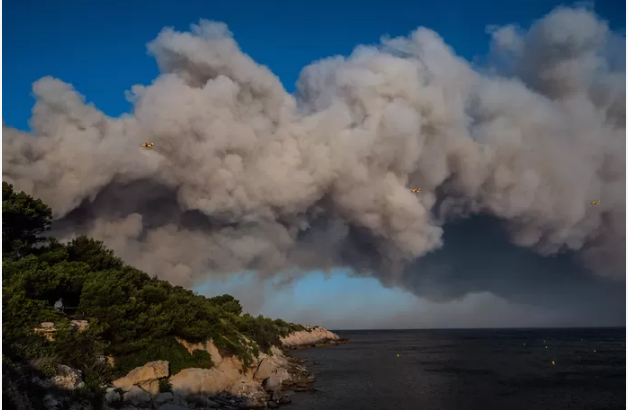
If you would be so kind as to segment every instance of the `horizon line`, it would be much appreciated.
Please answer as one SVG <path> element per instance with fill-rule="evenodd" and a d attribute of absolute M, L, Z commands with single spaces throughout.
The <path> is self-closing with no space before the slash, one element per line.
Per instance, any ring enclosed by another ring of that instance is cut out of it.
<path fill-rule="evenodd" d="M 388 328 L 356 329 L 333 329 L 329 328 L 328 330 L 332 332 L 341 332 L 364 331 L 400 331 L 433 330 L 536 330 L 559 329 L 563 330 L 572 329 L 615 329 L 626 328 L 626 324 L 621 326 L 547 326 L 525 327 L 471 327 L 465 328 L 461 327 L 441 328 Z"/>

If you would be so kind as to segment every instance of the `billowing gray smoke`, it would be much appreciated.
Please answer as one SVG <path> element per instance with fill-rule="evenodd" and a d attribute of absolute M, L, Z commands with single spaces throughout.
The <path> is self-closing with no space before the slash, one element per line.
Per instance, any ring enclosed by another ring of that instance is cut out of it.
<path fill-rule="evenodd" d="M 176 284 L 190 286 L 208 277 L 253 268 L 260 276 L 285 275 L 287 280 L 310 268 L 351 267 L 358 275 L 374 275 L 387 286 L 403 286 L 426 298 L 453 299 L 470 292 L 491 291 L 509 296 L 523 279 L 555 274 L 512 259 L 518 274 L 511 279 L 506 254 L 528 248 L 540 255 L 575 259 L 573 278 L 587 277 L 625 280 L 625 38 L 612 33 L 604 22 L 585 9 L 558 8 L 526 31 L 513 26 L 490 29 L 493 41 L 487 65 L 478 70 L 454 54 L 436 33 L 421 27 L 406 38 L 383 39 L 378 47 L 358 47 L 349 58 L 333 57 L 304 68 L 294 97 L 286 92 L 277 77 L 242 53 L 224 24 L 203 21 L 188 34 L 166 29 L 148 46 L 163 73 L 149 86 L 135 86 L 130 96 L 136 106 L 133 114 L 111 119 L 88 103 L 69 85 L 49 76 L 34 83 L 36 99 L 31 125 L 36 138 L 3 125 L 3 179 L 49 203 L 57 220 L 56 231 L 66 238 L 83 232 L 105 241 L 129 263 Z M 476 215 L 501 222 L 514 246 L 491 255 L 482 244 L 482 224 L 451 243 L 460 253 L 443 257 L 443 231 L 449 222 Z M 153 150 L 139 147 L 144 142 L 154 142 Z"/>

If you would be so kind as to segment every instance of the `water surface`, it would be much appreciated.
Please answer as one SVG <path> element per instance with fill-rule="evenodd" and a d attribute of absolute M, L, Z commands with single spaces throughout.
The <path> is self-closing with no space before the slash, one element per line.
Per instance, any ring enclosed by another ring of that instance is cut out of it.
<path fill-rule="evenodd" d="M 294 394 L 292 407 L 299 410 L 434 409 L 535 409 L 626 409 L 625 340 L 626 328 L 606 328 L 602 329 L 431 330 L 337 331 L 340 336 L 352 339 L 351 343 L 345 345 L 296 351 L 295 355 L 308 360 L 308 367 L 316 374 L 315 392 Z"/>

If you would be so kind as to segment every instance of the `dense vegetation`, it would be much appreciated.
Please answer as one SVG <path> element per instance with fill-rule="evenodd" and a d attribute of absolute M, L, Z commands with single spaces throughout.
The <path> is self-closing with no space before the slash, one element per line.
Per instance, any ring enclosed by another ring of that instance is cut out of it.
<path fill-rule="evenodd" d="M 3 182 L 3 273 L 2 277 L 3 329 L 3 403 L 12 408 L 31 408 L 26 403 L 33 400 L 32 392 L 38 390 L 24 373 L 30 370 L 52 375 L 57 364 L 63 364 L 82 370 L 86 386 L 77 393 L 93 398 L 100 396 L 104 384 L 138 366 L 152 360 L 169 360 L 172 374 L 189 367 L 208 368 L 212 366 L 210 354 L 199 350 L 190 353 L 175 340 L 179 338 L 192 342 L 202 342 L 211 338 L 224 355 L 238 355 L 247 365 L 259 351 L 268 351 L 271 346 L 279 344 L 279 337 L 304 327 L 277 320 L 243 314 L 240 302 L 229 295 L 208 298 L 150 276 L 120 260 L 99 241 L 83 236 L 64 244 L 44 234 L 50 229 L 52 216 L 50 208 L 40 200 L 31 197 L 23 192 L 16 193 L 11 185 Z M 72 330 L 68 316 L 53 309 L 52 304 L 62 296 L 65 305 L 79 307 L 74 317 L 90 321 L 87 330 L 79 332 Z M 58 330 L 53 341 L 49 341 L 33 330 L 43 321 L 53 322 Z M 115 357 L 115 367 L 107 366 L 107 356 Z M 28 364 L 39 363 L 36 370 Z"/>

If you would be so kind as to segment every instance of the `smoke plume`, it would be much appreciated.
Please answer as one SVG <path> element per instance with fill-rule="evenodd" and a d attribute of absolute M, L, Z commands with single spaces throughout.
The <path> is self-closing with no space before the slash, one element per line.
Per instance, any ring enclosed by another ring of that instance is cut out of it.
<path fill-rule="evenodd" d="M 203 20 L 186 33 L 166 28 L 148 46 L 162 74 L 149 86 L 134 86 L 128 97 L 134 104 L 134 113 L 111 119 L 89 103 L 69 84 L 47 76 L 32 85 L 36 100 L 31 121 L 32 135 L 3 125 L 3 180 L 47 202 L 54 211 L 56 233 L 66 239 L 83 232 L 102 240 L 131 264 L 178 285 L 191 286 L 204 280 L 251 268 L 261 279 L 282 274 L 288 282 L 309 269 L 349 267 L 358 275 L 376 276 L 385 286 L 402 286 L 423 297 L 444 301 L 486 291 L 527 301 L 539 297 L 534 291 L 525 297 L 516 285 L 558 275 L 561 283 L 580 285 L 588 281 L 625 282 L 625 100 L 625 38 L 610 31 L 606 23 L 585 9 L 559 7 L 526 30 L 516 26 L 489 27 L 493 42 L 486 63 L 477 68 L 455 54 L 434 31 L 421 27 L 405 38 L 383 38 L 379 46 L 360 46 L 347 58 L 338 56 L 313 63 L 302 71 L 294 96 L 286 92 L 277 76 L 242 52 L 224 24 Z M 484 223 L 449 241 L 443 233 L 461 219 L 479 220 L 507 231 L 506 241 L 485 239 Z M 515 257 L 520 252 L 534 253 L 540 268 Z M 552 268 L 560 259 L 569 259 L 569 275 Z M 140 148 L 141 142 L 154 142 L 153 149 Z"/>

